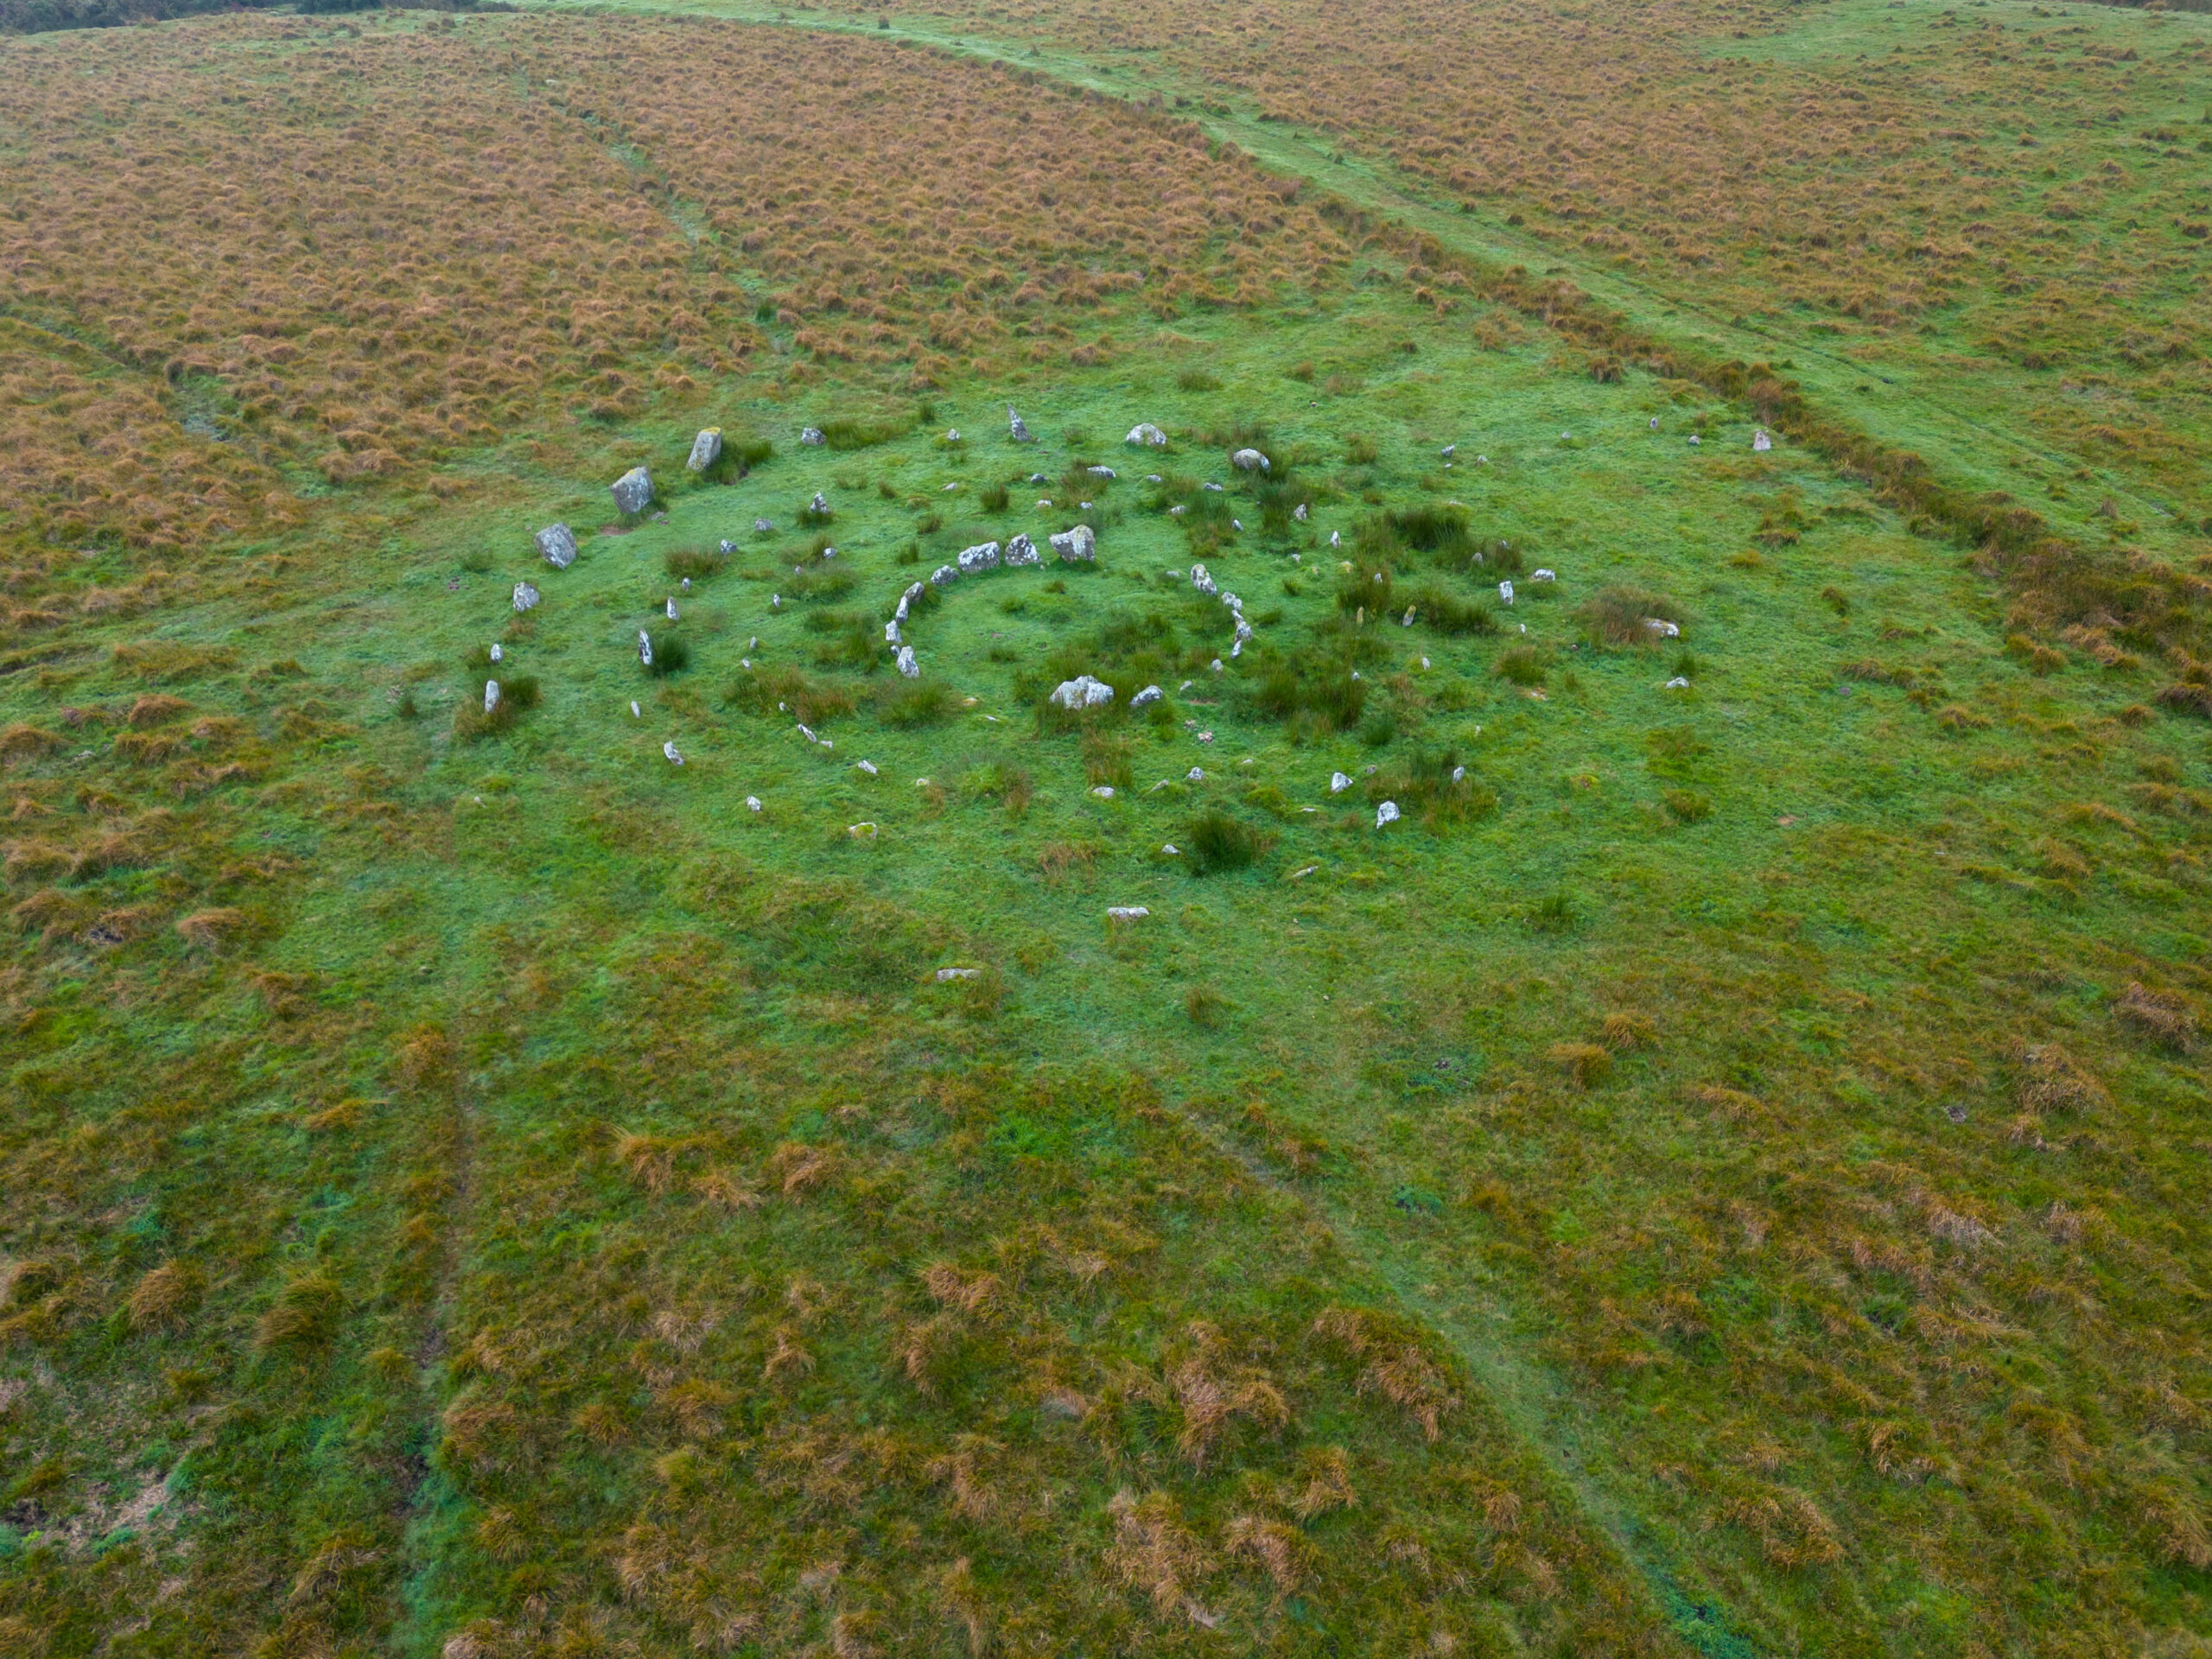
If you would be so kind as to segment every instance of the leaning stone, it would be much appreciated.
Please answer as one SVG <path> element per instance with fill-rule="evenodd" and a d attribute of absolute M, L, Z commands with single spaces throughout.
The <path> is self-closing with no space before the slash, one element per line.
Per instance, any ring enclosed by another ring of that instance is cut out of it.
<path fill-rule="evenodd" d="M 696 435 L 687 461 L 687 471 L 702 472 L 713 467 L 720 458 L 722 446 L 721 429 L 715 427 L 701 429 Z"/>
<path fill-rule="evenodd" d="M 526 612 L 535 607 L 540 601 L 540 592 L 531 584 L 525 581 L 516 583 L 512 597 L 512 608 L 518 613 Z"/>
<path fill-rule="evenodd" d="M 1147 422 L 1140 423 L 1132 429 L 1125 438 L 1125 443 L 1133 446 L 1164 447 L 1168 442 L 1166 433 L 1155 424 Z"/>
<path fill-rule="evenodd" d="M 1050 543 L 1063 562 L 1092 562 L 1095 556 L 1095 534 L 1088 524 L 1077 524 L 1068 531 L 1052 536 Z"/>
<path fill-rule="evenodd" d="M 573 533 L 565 523 L 559 523 L 538 531 L 535 537 L 536 544 L 542 556 L 556 569 L 566 569 L 576 558 L 577 548 Z"/>
<path fill-rule="evenodd" d="M 1377 807 L 1376 828 L 1379 830 L 1388 824 L 1398 821 L 1402 816 L 1395 802 L 1386 800 Z"/>
<path fill-rule="evenodd" d="M 804 445 L 811 446 L 822 446 L 826 441 L 824 435 L 819 429 L 808 425 L 803 429 L 799 442 Z"/>
<path fill-rule="evenodd" d="M 664 755 L 672 764 L 680 766 L 686 764 L 673 739 L 664 743 Z"/>
<path fill-rule="evenodd" d="M 1340 772 L 1332 772 L 1330 781 L 1330 790 L 1332 794 L 1341 792 L 1351 786 L 1352 780 L 1349 776 Z"/>
<path fill-rule="evenodd" d="M 963 574 L 973 574 L 997 568 L 1000 563 L 1000 544 L 995 541 L 964 549 L 957 557 L 957 565 Z"/>
<path fill-rule="evenodd" d="M 679 611 L 673 595 L 666 597 L 664 607 L 666 619 L 672 622 L 679 620 Z"/>
<path fill-rule="evenodd" d="M 1231 464 L 1241 471 L 1271 471 L 1269 460 L 1257 449 L 1247 448 L 1235 452 L 1231 457 Z"/>
<path fill-rule="evenodd" d="M 962 572 L 954 565 L 944 565 L 933 571 L 928 580 L 932 585 L 942 587 L 957 580 Z"/>
<path fill-rule="evenodd" d="M 1024 533 L 1018 533 L 1007 543 L 1003 557 L 1003 563 L 1009 568 L 1035 565 L 1039 563 L 1039 556 L 1031 539 Z"/>
<path fill-rule="evenodd" d="M 1158 684 L 1149 684 L 1132 696 L 1129 706 L 1132 710 L 1147 707 L 1162 700 L 1165 693 Z"/>
<path fill-rule="evenodd" d="M 609 486 L 618 508 L 626 514 L 639 514 L 652 502 L 654 493 L 653 484 L 647 469 L 641 466 L 631 469 Z"/>
<path fill-rule="evenodd" d="M 1012 441 L 1020 444 L 1034 442 L 1033 438 L 1022 419 L 1011 404 L 1007 404 L 1007 412 Z"/>
<path fill-rule="evenodd" d="M 497 709 L 500 697 L 500 688 L 497 680 L 488 680 L 485 687 L 483 701 L 483 713 L 488 716 Z"/>
<path fill-rule="evenodd" d="M 920 671 L 912 649 L 910 645 L 901 645 L 898 651 L 895 661 L 898 671 L 903 677 L 911 679 L 919 679 Z"/>
<path fill-rule="evenodd" d="M 1115 695 L 1112 687 L 1086 674 L 1060 683 L 1051 695 L 1050 701 L 1056 706 L 1071 710 L 1086 709 L 1112 702 Z"/>

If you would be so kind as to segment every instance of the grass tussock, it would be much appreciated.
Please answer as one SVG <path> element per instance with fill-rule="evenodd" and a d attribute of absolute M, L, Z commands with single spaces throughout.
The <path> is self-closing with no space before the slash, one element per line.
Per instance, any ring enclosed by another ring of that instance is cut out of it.
<path fill-rule="evenodd" d="M 1607 586 L 1597 593 L 1575 613 L 1592 644 L 1608 648 L 1655 647 L 1671 642 L 1665 630 L 1650 626 L 1655 620 L 1681 626 L 1684 615 L 1680 607 L 1667 595 L 1651 589 L 1630 586 Z"/>
<path fill-rule="evenodd" d="M 788 664 L 745 671 L 725 690 L 724 700 L 729 705 L 759 715 L 785 718 L 815 726 L 854 714 L 857 700 L 851 688 L 810 675 L 796 666 Z"/>
<path fill-rule="evenodd" d="M 1187 825 L 1179 841 L 1187 866 L 1193 874 L 1203 876 L 1244 870 L 1257 863 L 1273 848 L 1274 834 L 1241 820 L 1217 808 L 1202 813 Z"/>

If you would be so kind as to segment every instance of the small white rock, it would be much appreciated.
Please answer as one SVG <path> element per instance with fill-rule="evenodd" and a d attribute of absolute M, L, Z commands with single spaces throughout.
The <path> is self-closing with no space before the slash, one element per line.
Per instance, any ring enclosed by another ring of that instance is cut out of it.
<path fill-rule="evenodd" d="M 862 760 L 855 763 L 855 769 L 874 779 L 879 775 L 878 768 L 869 760 Z"/>
<path fill-rule="evenodd" d="M 804 427 L 799 440 L 803 445 L 812 446 L 822 446 L 825 442 L 825 438 L 821 430 L 811 426 Z"/>
<path fill-rule="evenodd" d="M 1529 579 L 1532 582 L 1551 582 L 1556 580 L 1556 573 L 1547 568 L 1541 568 L 1531 573 Z"/>
<path fill-rule="evenodd" d="M 1331 793 L 1339 793 L 1351 786 L 1352 779 L 1347 775 L 1339 771 L 1332 772 L 1329 785 Z"/>
<path fill-rule="evenodd" d="M 636 700 L 632 700 L 630 704 L 631 711 L 634 718 L 641 718 L 641 713 L 639 703 Z"/>
<path fill-rule="evenodd" d="M 978 977 L 981 970 L 974 968 L 948 967 L 937 969 L 935 976 L 936 982 L 941 983 Z"/>
<path fill-rule="evenodd" d="M 500 701 L 500 687 L 496 680 L 488 680 L 486 684 L 483 700 L 483 711 L 487 715 L 493 713 Z"/>
<path fill-rule="evenodd" d="M 1112 786 L 1102 785 L 1092 788 L 1090 792 L 1094 797 L 1102 799 L 1112 800 L 1116 792 Z"/>
<path fill-rule="evenodd" d="M 1676 676 L 1666 682 L 1663 689 L 1675 690 L 1683 690 L 1691 689 L 1691 682 L 1685 677 Z"/>
<path fill-rule="evenodd" d="M 1193 783 L 1204 781 L 1205 775 L 1202 768 L 1196 766 L 1192 766 L 1185 774 L 1185 781 Z"/>
<path fill-rule="evenodd" d="M 669 740 L 664 743 L 664 755 L 672 764 L 680 766 L 685 764 L 684 760 L 673 740 Z"/>
<path fill-rule="evenodd" d="M 1389 823 L 1398 821 L 1401 817 L 1400 811 L 1395 802 L 1386 800 L 1378 806 L 1376 813 L 1376 828 L 1379 830 Z"/>
<path fill-rule="evenodd" d="M 489 649 L 489 660 L 495 664 L 502 662 L 504 658 L 503 647 L 499 643 L 494 642 Z"/>
<path fill-rule="evenodd" d="M 1129 705 L 1131 710 L 1144 708 L 1162 700 L 1164 693 L 1158 684 L 1150 684 L 1142 689 L 1132 697 Z"/>
<path fill-rule="evenodd" d="M 524 613 L 535 607 L 540 601 L 540 592 L 531 584 L 526 581 L 518 582 L 513 588 L 512 601 L 513 610 L 518 613 Z"/>
<path fill-rule="evenodd" d="M 745 804 L 748 810 L 757 814 L 763 810 L 761 802 L 757 797 L 748 796 L 746 799 Z"/>
<path fill-rule="evenodd" d="M 638 654 L 642 665 L 650 667 L 653 660 L 652 649 L 649 633 L 641 628 L 639 633 Z"/>
<path fill-rule="evenodd" d="M 1149 914 L 1148 907 L 1141 906 L 1109 906 L 1106 913 L 1110 922 L 1127 923 L 1146 918 Z"/>
<path fill-rule="evenodd" d="M 1509 580 L 1500 582 L 1498 586 L 1501 602 L 1510 607 L 1515 601 L 1515 594 L 1512 582 Z"/>
<path fill-rule="evenodd" d="M 1239 470 L 1247 472 L 1271 470 L 1268 460 L 1262 453 L 1255 448 L 1246 448 L 1235 452 L 1231 457 L 1231 464 Z"/>

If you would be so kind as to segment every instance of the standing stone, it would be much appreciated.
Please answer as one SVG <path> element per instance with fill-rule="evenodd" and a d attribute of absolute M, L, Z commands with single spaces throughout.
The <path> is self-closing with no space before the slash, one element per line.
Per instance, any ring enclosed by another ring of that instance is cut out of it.
<path fill-rule="evenodd" d="M 1064 563 L 1095 562 L 1095 534 L 1088 524 L 1079 523 L 1066 532 L 1052 535 L 1050 543 Z"/>
<path fill-rule="evenodd" d="M 501 663 L 504 658 L 503 645 L 495 641 L 489 648 L 489 660 L 495 664 Z"/>
<path fill-rule="evenodd" d="M 903 642 L 900 637 L 899 623 L 895 620 L 885 623 L 885 642 L 893 646 L 900 645 Z"/>
<path fill-rule="evenodd" d="M 673 596 L 666 597 L 664 607 L 666 620 L 672 622 L 679 620 L 678 607 Z"/>
<path fill-rule="evenodd" d="M 1352 781 L 1349 776 L 1339 771 L 1332 773 L 1329 787 L 1332 794 L 1339 793 L 1351 787 Z"/>
<path fill-rule="evenodd" d="M 1068 710 L 1077 711 L 1111 702 L 1115 695 L 1112 687 L 1086 674 L 1060 683 L 1051 695 L 1050 700 L 1054 705 Z"/>
<path fill-rule="evenodd" d="M 500 688 L 497 680 L 488 680 L 486 684 L 483 702 L 483 713 L 488 716 L 496 709 L 500 698 Z"/>
<path fill-rule="evenodd" d="M 1395 802 L 1386 800 L 1377 807 L 1376 827 L 1378 830 L 1389 823 L 1398 821 L 1402 815 Z"/>
<path fill-rule="evenodd" d="M 1772 447 L 1771 439 L 1768 432 L 1763 429 L 1756 429 L 1753 439 L 1752 448 L 1755 452 L 1763 453 L 1770 451 Z"/>
<path fill-rule="evenodd" d="M 673 739 L 664 743 L 664 753 L 668 761 L 679 767 L 685 764 L 684 760 Z"/>
<path fill-rule="evenodd" d="M 1003 563 L 1009 568 L 1035 565 L 1039 563 L 1039 557 L 1030 538 L 1024 533 L 1018 533 L 1007 543 L 1003 556 Z"/>
<path fill-rule="evenodd" d="M 1293 517 L 1295 521 L 1302 523 L 1306 522 L 1309 517 L 1309 505 L 1301 501 L 1294 509 Z"/>
<path fill-rule="evenodd" d="M 512 609 L 518 613 L 533 609 L 540 601 L 540 592 L 526 580 L 515 584 L 512 597 Z"/>
<path fill-rule="evenodd" d="M 1507 607 L 1511 607 L 1515 601 L 1515 594 L 1512 582 L 1509 580 L 1502 580 L 1499 584 L 1499 592 L 1501 602 Z"/>
<path fill-rule="evenodd" d="M 559 523 L 537 531 L 535 537 L 537 547 L 547 562 L 557 569 L 566 569 L 576 558 L 577 548 L 573 533 L 565 523 Z"/>
<path fill-rule="evenodd" d="M 910 645 L 902 645 L 898 650 L 895 660 L 898 672 L 903 677 L 911 679 L 919 679 L 920 671 L 912 649 Z"/>
<path fill-rule="evenodd" d="M 650 668 L 653 661 L 652 648 L 649 634 L 645 630 L 640 629 L 639 632 L 638 654 L 642 665 Z"/>
<path fill-rule="evenodd" d="M 620 511 L 628 516 L 643 512 L 653 499 L 654 487 L 647 469 L 642 466 L 631 468 L 609 487 Z"/>
<path fill-rule="evenodd" d="M 818 491 L 814 494 L 808 511 L 818 515 L 828 515 L 831 510 L 824 494 Z"/>
<path fill-rule="evenodd" d="M 715 427 L 701 429 L 696 435 L 687 461 L 687 471 L 703 472 L 713 467 L 720 458 L 722 447 L 721 429 Z"/>
<path fill-rule="evenodd" d="M 1272 470 L 1268 457 L 1255 448 L 1247 448 L 1236 451 L 1231 457 L 1231 462 L 1238 470 L 1247 472 Z"/>
<path fill-rule="evenodd" d="M 1035 441 L 1024 422 L 1010 403 L 1007 407 L 1011 440 L 1017 443 L 1028 443 Z"/>
<path fill-rule="evenodd" d="M 1156 425 L 1148 422 L 1141 423 L 1132 429 L 1125 438 L 1125 443 L 1133 446 L 1164 447 L 1168 442 L 1166 433 Z"/>

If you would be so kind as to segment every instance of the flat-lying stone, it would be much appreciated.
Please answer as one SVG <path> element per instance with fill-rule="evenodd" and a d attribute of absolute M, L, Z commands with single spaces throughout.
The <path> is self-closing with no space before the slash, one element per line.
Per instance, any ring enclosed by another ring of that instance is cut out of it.
<path fill-rule="evenodd" d="M 1231 457 L 1231 464 L 1241 471 L 1270 471 L 1271 467 L 1268 457 L 1255 448 L 1247 448 L 1236 451 Z"/>
<path fill-rule="evenodd" d="M 819 429 L 810 426 L 804 427 L 799 440 L 803 445 L 812 446 L 822 446 L 826 441 L 824 435 Z"/>
<path fill-rule="evenodd" d="M 1351 787 L 1352 781 L 1349 776 L 1339 771 L 1332 773 L 1329 787 L 1332 793 L 1338 793 Z"/>
<path fill-rule="evenodd" d="M 957 567 L 964 574 L 973 574 L 997 568 L 1001 562 L 1000 544 L 995 541 L 964 549 L 957 557 Z"/>
<path fill-rule="evenodd" d="M 1147 906 L 1109 906 L 1106 912 L 1110 922 L 1125 923 L 1134 922 L 1147 918 L 1150 912 Z"/>
<path fill-rule="evenodd" d="M 654 489 L 648 470 L 640 465 L 631 469 L 608 486 L 618 507 L 626 515 L 643 512 L 653 499 Z"/>
<path fill-rule="evenodd" d="M 1161 701 L 1164 696 L 1163 690 L 1158 684 L 1148 684 L 1132 696 L 1129 706 L 1132 710 L 1145 708 Z"/>
<path fill-rule="evenodd" d="M 1134 446 L 1164 447 L 1168 442 L 1166 433 L 1155 424 L 1147 422 L 1133 427 L 1125 438 L 1124 443 Z"/>
<path fill-rule="evenodd" d="M 542 556 L 556 569 L 565 569 L 574 562 L 578 552 L 574 534 L 565 523 L 557 523 L 536 531 L 535 543 Z"/>

